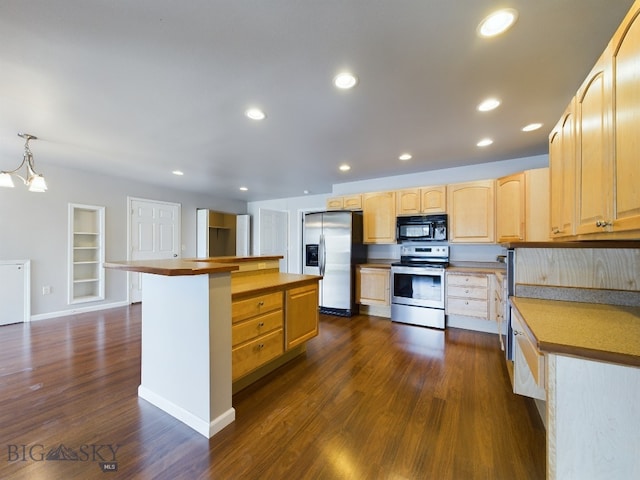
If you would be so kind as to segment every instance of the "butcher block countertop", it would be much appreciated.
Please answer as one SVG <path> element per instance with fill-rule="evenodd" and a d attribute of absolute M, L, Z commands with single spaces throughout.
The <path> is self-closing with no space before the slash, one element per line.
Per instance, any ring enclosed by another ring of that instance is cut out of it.
<path fill-rule="evenodd" d="M 519 313 L 537 342 L 537 347 L 541 352 L 575 356 L 593 360 L 610 362 L 629 366 L 640 367 L 640 307 L 623 306 L 536 299 L 520 297 L 510 297 L 511 304 Z"/>
<path fill-rule="evenodd" d="M 165 259 L 161 260 L 150 260 L 128 261 L 106 262 L 102 265 L 106 268 L 143 273 L 148 273 L 167 276 L 180 276 L 230 272 L 240 269 L 238 266 L 230 263 L 215 263 L 207 261 L 198 261 L 191 259 Z"/>
<path fill-rule="evenodd" d="M 286 273 L 276 272 L 278 273 L 267 273 L 237 277 L 233 277 L 231 283 L 232 299 L 245 295 L 280 290 L 283 288 L 291 288 L 319 281 L 323 277 L 314 275 L 309 275 Z"/>

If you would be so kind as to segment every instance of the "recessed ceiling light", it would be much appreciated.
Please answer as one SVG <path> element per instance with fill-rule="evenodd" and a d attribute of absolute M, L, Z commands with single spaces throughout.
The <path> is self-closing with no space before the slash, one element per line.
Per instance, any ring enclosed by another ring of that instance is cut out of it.
<path fill-rule="evenodd" d="M 531 123 L 522 128 L 522 131 L 527 132 L 535 131 L 536 130 L 542 127 L 542 123 Z"/>
<path fill-rule="evenodd" d="M 483 112 L 491 111 L 499 106 L 501 102 L 498 99 L 494 98 L 488 98 L 478 105 L 477 110 Z"/>
<path fill-rule="evenodd" d="M 410 160 L 412 157 L 412 155 L 408 153 L 404 153 L 399 156 L 399 160 L 404 161 Z"/>
<path fill-rule="evenodd" d="M 334 84 L 337 88 L 342 89 L 349 89 L 354 87 L 358 82 L 358 80 L 356 76 L 348 72 L 343 72 L 334 77 Z"/>
<path fill-rule="evenodd" d="M 517 10 L 508 8 L 495 11 L 480 22 L 477 31 L 479 36 L 484 37 L 492 37 L 501 34 L 511 27 L 516 21 L 518 17 Z"/>
<path fill-rule="evenodd" d="M 238 188 L 240 189 L 238 190 L 243 191 L 248 191 L 248 188 L 244 186 L 242 186 Z"/>
<path fill-rule="evenodd" d="M 185 173 L 179 170 L 175 170 L 171 172 L 173 173 L 172 174 L 176 175 L 177 176 L 183 176 L 184 174 Z"/>
<path fill-rule="evenodd" d="M 351 168 L 350 166 L 346 164 L 343 164 L 339 166 L 339 170 L 345 172 L 350 170 Z"/>
<path fill-rule="evenodd" d="M 481 140 L 477 143 L 478 148 L 479 147 L 483 147 L 491 145 L 493 142 L 493 140 L 489 138 L 486 138 Z"/>
<path fill-rule="evenodd" d="M 266 118 L 266 114 L 261 110 L 257 108 L 249 108 L 245 113 L 247 117 L 253 120 L 262 120 Z"/>
<path fill-rule="evenodd" d="M 306 195 L 310 193 L 309 190 L 305 190 L 302 192 Z"/>

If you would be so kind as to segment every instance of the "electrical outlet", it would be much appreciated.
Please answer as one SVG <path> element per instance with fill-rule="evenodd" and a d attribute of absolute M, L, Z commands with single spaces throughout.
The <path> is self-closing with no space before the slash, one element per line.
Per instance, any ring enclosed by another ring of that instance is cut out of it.
<path fill-rule="evenodd" d="M 42 293 L 43 295 L 47 295 L 51 294 L 51 286 L 43 286 L 42 289 Z"/>

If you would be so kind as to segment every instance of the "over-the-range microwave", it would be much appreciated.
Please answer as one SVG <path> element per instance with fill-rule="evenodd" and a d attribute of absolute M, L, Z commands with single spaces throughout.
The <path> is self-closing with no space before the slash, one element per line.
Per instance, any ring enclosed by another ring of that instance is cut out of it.
<path fill-rule="evenodd" d="M 396 238 L 398 243 L 406 242 L 447 241 L 447 214 L 439 214 L 437 215 L 423 215 L 405 216 L 397 217 L 396 224 Z"/>

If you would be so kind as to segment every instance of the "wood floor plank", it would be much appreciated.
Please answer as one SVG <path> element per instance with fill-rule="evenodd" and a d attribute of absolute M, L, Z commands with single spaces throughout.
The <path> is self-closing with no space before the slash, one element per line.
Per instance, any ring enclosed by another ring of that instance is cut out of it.
<path fill-rule="evenodd" d="M 513 394 L 496 336 L 457 329 L 437 330 L 392 323 L 387 319 L 365 316 L 346 318 L 321 315 L 320 335 L 308 343 L 307 352 L 232 397 L 237 420 L 210 440 L 136 396 L 140 378 L 140 305 L 37 322 L 0 327 L 0 444 L 4 453 L 0 460 L 0 479 L 56 478 L 101 479 L 394 479 L 541 479 L 545 477 L 545 433 L 531 400 Z M 62 444 L 80 454 L 79 461 L 45 460 L 46 453 Z M 99 462 L 116 459 L 118 472 L 102 473 Z M 117 448 L 115 457 L 107 448 Z"/>

